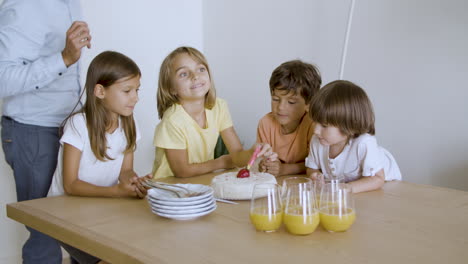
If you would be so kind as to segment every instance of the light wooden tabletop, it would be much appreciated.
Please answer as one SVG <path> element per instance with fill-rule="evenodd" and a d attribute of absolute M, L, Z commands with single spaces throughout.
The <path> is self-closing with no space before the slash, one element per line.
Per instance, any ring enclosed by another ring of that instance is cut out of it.
<path fill-rule="evenodd" d="M 329 233 L 320 227 L 313 233 L 307 236 L 295 236 L 288 233 L 284 227 L 274 233 L 256 232 L 249 219 L 249 201 L 242 201 L 237 205 L 218 203 L 218 209 L 209 215 L 190 221 L 177 221 L 160 217 L 152 213 L 146 200 L 126 199 L 70 197 L 64 196 L 7 204 L 7 216 L 112 263 L 279 263 L 283 264 L 302 263 L 433 263 L 441 264 L 468 263 L 468 192 L 404 182 L 387 182 L 382 190 L 354 195 L 358 219 L 346 233 Z M 168 178 L 164 181 L 209 184 L 213 174 L 189 179 Z"/>

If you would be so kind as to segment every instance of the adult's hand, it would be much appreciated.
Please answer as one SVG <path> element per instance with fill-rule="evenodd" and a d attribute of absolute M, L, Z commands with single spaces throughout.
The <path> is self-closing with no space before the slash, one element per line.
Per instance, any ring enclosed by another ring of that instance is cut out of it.
<path fill-rule="evenodd" d="M 80 58 L 81 54 L 81 50 L 84 46 L 91 47 L 91 37 L 87 23 L 82 21 L 75 21 L 66 32 L 66 44 L 64 50 L 62 51 L 62 55 L 65 65 L 68 67 L 76 62 Z"/>

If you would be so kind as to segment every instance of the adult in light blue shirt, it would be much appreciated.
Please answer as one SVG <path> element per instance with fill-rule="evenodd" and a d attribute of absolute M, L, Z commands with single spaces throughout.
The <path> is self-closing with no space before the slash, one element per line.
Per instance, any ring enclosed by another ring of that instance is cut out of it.
<path fill-rule="evenodd" d="M 1 126 L 2 145 L 6 160 L 13 170 L 14 174 L 18 201 L 46 197 L 56 165 L 59 146 L 59 126 L 79 100 L 80 90 L 78 61 L 81 55 L 81 49 L 86 46 L 90 48 L 91 38 L 87 24 L 77 20 L 81 19 L 79 0 L 5 0 L 0 7 L 0 97 L 3 101 Z M 55 240 L 27 226 L 30 236 L 23 247 L 23 263 L 62 263 L 60 248 Z"/>

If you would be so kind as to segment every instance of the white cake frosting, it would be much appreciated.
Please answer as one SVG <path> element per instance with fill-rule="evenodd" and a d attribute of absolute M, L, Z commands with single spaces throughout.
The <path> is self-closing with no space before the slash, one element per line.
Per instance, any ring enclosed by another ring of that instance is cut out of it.
<path fill-rule="evenodd" d="M 230 172 L 226 173 L 216 176 L 212 179 L 211 185 L 213 188 L 215 197 L 219 198 L 237 200 L 244 200 L 251 199 L 254 185 L 260 183 L 277 183 L 276 179 L 272 174 L 266 173 L 255 172 L 250 171 L 250 177 L 244 178 L 237 178 L 237 172 Z"/>

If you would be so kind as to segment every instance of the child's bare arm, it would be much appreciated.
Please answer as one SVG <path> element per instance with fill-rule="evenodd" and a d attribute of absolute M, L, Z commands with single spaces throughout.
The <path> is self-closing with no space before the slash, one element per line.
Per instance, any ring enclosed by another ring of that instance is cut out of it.
<path fill-rule="evenodd" d="M 233 127 L 230 127 L 220 132 L 220 134 L 229 152 L 234 166 L 241 167 L 246 166 L 254 151 L 259 144 L 261 148 L 258 154 L 258 158 L 263 156 L 268 158 L 273 161 L 277 157 L 273 155 L 274 153 L 270 145 L 269 144 L 261 143 L 254 144 L 250 149 L 244 150 L 236 133 Z"/>
<path fill-rule="evenodd" d="M 81 156 L 82 154 L 80 150 L 76 148 L 71 145 L 65 143 L 63 153 L 63 184 L 64 190 L 68 195 L 82 196 L 105 197 L 112 197 L 133 196 L 129 194 L 132 192 L 136 194 L 133 186 L 121 186 L 121 188 L 117 185 L 112 186 L 108 187 L 97 186 L 81 180 L 78 177 L 78 173 Z"/>
<path fill-rule="evenodd" d="M 230 153 L 238 152 L 243 150 L 243 148 L 239 138 L 234 128 L 235 127 L 230 127 L 220 132 L 220 134 L 227 148 Z"/>
<path fill-rule="evenodd" d="M 324 182 L 324 176 L 321 171 L 320 169 L 314 169 L 306 167 L 306 173 L 307 177 L 311 178 L 314 182 L 319 182 L 323 184 Z"/>
<path fill-rule="evenodd" d="M 355 181 L 348 183 L 351 185 L 353 193 L 357 193 L 375 190 L 379 189 L 384 185 L 385 181 L 385 177 L 383 169 L 380 170 L 380 171 L 375 174 L 375 176 L 362 177 Z"/>
<path fill-rule="evenodd" d="M 233 167 L 232 161 L 230 155 L 224 155 L 216 159 L 200 163 L 195 163 L 189 164 L 187 150 L 185 149 L 165 149 L 165 153 L 170 167 L 176 177 L 181 177 L 183 178 L 196 176 L 208 173 L 218 169 L 230 168 Z"/>
<path fill-rule="evenodd" d="M 138 177 L 133 168 L 134 155 L 133 151 L 125 154 L 122 165 L 119 177 L 119 181 L 120 187 L 126 189 L 126 188 L 135 189 L 135 193 L 129 193 L 131 194 L 128 196 L 142 198 L 146 196 L 148 188 L 141 183 L 145 180 L 151 178 L 151 175 L 147 175 L 143 177 Z"/>
<path fill-rule="evenodd" d="M 252 149 L 244 150 L 242 144 L 241 144 L 237 134 L 235 131 L 234 127 L 230 127 L 220 132 L 220 134 L 230 154 L 229 155 L 231 158 L 233 164 L 231 165 L 241 167 L 246 165 L 253 151 Z"/>
<path fill-rule="evenodd" d="M 322 174 L 320 170 L 319 169 L 315 169 L 309 168 L 307 166 L 306 171 L 306 175 L 314 180 L 317 180 L 320 175 Z"/>

